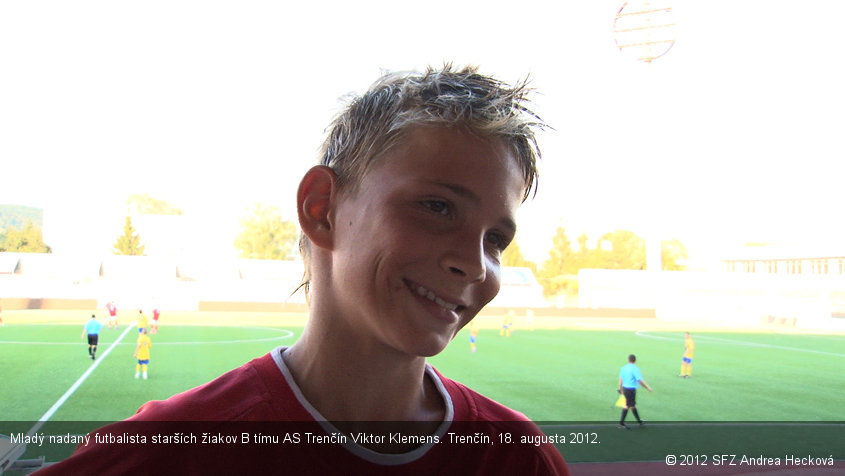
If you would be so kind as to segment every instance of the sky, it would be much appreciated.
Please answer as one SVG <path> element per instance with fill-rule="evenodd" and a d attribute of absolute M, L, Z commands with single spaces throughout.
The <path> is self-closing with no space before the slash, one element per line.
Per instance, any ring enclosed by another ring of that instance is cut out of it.
<path fill-rule="evenodd" d="M 758 0 L 669 1 L 675 25 L 673 48 L 649 65 L 621 53 L 614 40 L 614 19 L 624 1 L 467 1 L 391 2 L 378 0 L 306 2 L 153 0 L 145 1 L 0 1 L 0 203 L 36 206 L 45 209 L 45 233 L 74 235 L 79 243 L 113 243 L 122 228 L 127 196 L 143 192 L 172 203 L 211 237 L 203 244 L 208 253 L 231 254 L 239 220 L 254 203 L 274 204 L 293 219 L 296 186 L 304 171 L 315 163 L 325 128 L 343 104 L 341 97 L 365 90 L 383 71 L 418 69 L 447 62 L 472 65 L 509 83 L 531 77 L 536 111 L 555 129 L 540 133 L 541 161 L 539 192 L 520 210 L 518 242 L 530 259 L 543 260 L 558 225 L 574 236 L 584 231 L 594 239 L 604 232 L 625 228 L 643 236 L 682 240 L 695 258 L 712 258 L 746 242 L 819 244 L 844 241 L 845 229 L 841 216 L 845 127 L 844 3 L 836 1 L 778 2 Z"/>

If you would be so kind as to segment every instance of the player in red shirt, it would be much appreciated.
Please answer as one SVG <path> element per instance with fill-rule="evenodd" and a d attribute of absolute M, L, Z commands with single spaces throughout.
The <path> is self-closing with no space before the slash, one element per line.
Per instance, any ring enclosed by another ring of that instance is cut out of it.
<path fill-rule="evenodd" d="M 279 348 L 207 384 L 163 401 L 146 403 L 134 417 L 103 429 L 105 443 L 82 446 L 68 460 L 45 469 L 43 474 L 400 474 L 474 474 L 569 475 L 561 454 L 525 416 L 440 375 L 425 359 L 439 353 L 499 292 L 502 253 L 516 235 L 515 212 L 535 187 L 537 154 L 532 127 L 541 122 L 527 110 L 525 84 L 510 87 L 471 68 L 459 70 L 447 65 L 441 70 L 383 76 L 366 94 L 353 100 L 332 125 L 322 151 L 321 164 L 305 173 L 296 196 L 306 273 L 302 281 L 309 301 L 309 319 L 301 337 L 291 347 Z M 199 438 L 184 444 L 153 444 L 153 437 L 181 438 L 188 433 Z M 134 436 L 149 436 L 147 444 L 136 446 L 110 442 Z M 215 444 L 232 436 L 241 444 Z M 270 435 L 280 439 L 268 445 L 260 438 Z"/>
<path fill-rule="evenodd" d="M 158 330 L 159 324 L 160 311 L 157 307 L 153 309 L 152 314 L 152 322 L 150 326 L 150 329 L 152 334 L 156 334 Z"/>
<path fill-rule="evenodd" d="M 113 301 L 109 301 L 106 305 L 106 307 L 108 314 L 108 318 L 107 325 L 109 329 L 117 329 L 118 325 L 117 316 L 117 309 Z"/>

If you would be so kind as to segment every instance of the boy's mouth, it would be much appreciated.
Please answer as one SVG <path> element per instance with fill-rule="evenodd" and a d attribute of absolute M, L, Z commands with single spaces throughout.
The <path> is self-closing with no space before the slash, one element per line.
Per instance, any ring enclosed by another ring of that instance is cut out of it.
<path fill-rule="evenodd" d="M 421 285 L 411 282 L 407 282 L 412 291 L 418 295 L 429 300 L 446 309 L 452 311 L 456 311 L 465 308 L 464 306 L 447 301 L 438 296 L 432 291 Z"/>

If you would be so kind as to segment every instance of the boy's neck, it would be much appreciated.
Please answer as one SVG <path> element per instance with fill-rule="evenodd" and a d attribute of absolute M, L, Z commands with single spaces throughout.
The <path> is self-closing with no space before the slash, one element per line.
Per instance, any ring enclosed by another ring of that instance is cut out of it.
<path fill-rule="evenodd" d="M 426 375 L 424 357 L 410 358 L 392 353 L 389 349 L 355 346 L 353 336 L 343 332 L 321 333 L 309 325 L 297 343 L 285 351 L 283 358 L 297 384 L 306 398 L 327 420 L 335 422 L 366 421 L 432 421 L 435 428 L 445 416 L 445 404 L 434 383 Z"/>

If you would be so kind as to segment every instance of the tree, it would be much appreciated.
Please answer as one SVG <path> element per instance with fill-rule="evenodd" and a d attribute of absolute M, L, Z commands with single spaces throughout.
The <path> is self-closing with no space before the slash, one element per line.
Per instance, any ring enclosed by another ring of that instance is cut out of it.
<path fill-rule="evenodd" d="M 580 269 L 594 269 L 602 267 L 602 249 L 592 249 L 589 245 L 589 239 L 587 234 L 583 232 L 577 237 L 577 251 L 576 251 L 572 261 L 572 269 L 573 274 L 577 274 Z"/>
<path fill-rule="evenodd" d="M 147 194 L 133 194 L 128 198 L 127 203 L 137 213 L 141 214 L 164 215 L 181 215 L 184 213 L 180 209 L 175 207 L 164 200 L 157 199 Z"/>
<path fill-rule="evenodd" d="M 630 231 L 624 230 L 617 230 L 617 231 L 606 233 L 600 237 L 598 250 L 600 259 L 600 268 L 607 269 L 618 269 L 641 270 L 646 269 L 646 244 L 644 239 Z"/>
<path fill-rule="evenodd" d="M 12 227 L 7 229 L 5 233 L 0 236 L 0 251 L 17 252 L 44 253 L 51 253 L 51 248 L 43 242 L 42 229 L 34 226 L 32 221 L 28 220 L 22 229 Z"/>
<path fill-rule="evenodd" d="M 577 274 L 576 259 L 571 242 L 566 234 L 564 227 L 558 227 L 556 233 L 552 239 L 552 247 L 549 252 L 549 257 L 542 265 L 538 273 L 538 279 L 544 290 L 544 296 L 555 296 L 567 292 L 573 292 L 573 283 L 577 282 L 572 275 Z"/>
<path fill-rule="evenodd" d="M 673 240 L 663 241 L 661 245 L 662 261 L 662 269 L 672 271 L 684 270 L 687 268 L 685 264 L 688 254 L 686 247 L 677 239 L 671 239 Z"/>
<path fill-rule="evenodd" d="M 123 230 L 123 234 L 118 237 L 113 250 L 114 254 L 121 255 L 139 256 L 144 254 L 145 246 L 140 243 L 140 238 L 136 233 L 136 231 L 132 224 L 130 216 L 127 216 Z"/>
<path fill-rule="evenodd" d="M 42 228 L 43 224 L 43 210 L 38 208 L 22 205 L 14 205 L 0 204 L 0 230 L 15 228 L 22 230 L 30 220 L 35 228 Z"/>
<path fill-rule="evenodd" d="M 536 275 L 537 269 L 537 264 L 525 258 L 525 257 L 515 239 L 505 250 L 502 255 L 501 264 L 502 266 L 513 267 L 526 267 L 531 269 Z"/>
<path fill-rule="evenodd" d="M 284 220 L 278 207 L 256 204 L 250 211 L 248 216 L 241 220 L 241 230 L 234 243 L 235 247 L 239 250 L 241 258 L 258 259 L 275 259 L 290 260 L 296 258 L 298 251 L 298 237 L 297 226 L 294 221 Z"/>

